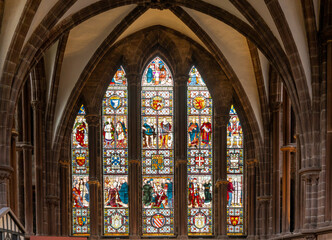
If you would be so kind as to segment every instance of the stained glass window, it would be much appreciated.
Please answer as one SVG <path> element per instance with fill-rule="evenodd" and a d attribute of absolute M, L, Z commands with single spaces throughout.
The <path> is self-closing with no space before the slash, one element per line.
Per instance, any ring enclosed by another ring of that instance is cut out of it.
<path fill-rule="evenodd" d="M 208 90 L 197 68 L 193 67 L 191 70 L 189 75 L 187 97 L 187 114 L 188 118 L 187 137 L 187 155 L 188 193 L 188 235 L 212 235 L 213 231 L 213 218 L 212 210 L 213 202 L 212 195 L 213 182 L 212 175 L 213 171 L 212 136 L 212 99 Z"/>
<path fill-rule="evenodd" d="M 142 143 L 142 209 L 142 231 L 143 235 L 170 235 L 174 234 L 174 199 L 173 195 L 174 171 L 173 114 L 173 81 L 171 73 L 167 65 L 159 57 L 155 57 L 149 64 L 144 71 L 142 79 L 141 105 Z"/>
<path fill-rule="evenodd" d="M 227 189 L 227 231 L 229 235 L 242 235 L 244 232 L 244 224 L 243 193 L 243 180 L 244 176 L 243 159 L 243 138 L 242 127 L 237 114 L 234 107 L 235 106 L 231 106 L 230 115 L 230 119 L 227 128 L 227 178 L 228 182 Z"/>
<path fill-rule="evenodd" d="M 129 215 L 128 178 L 128 150 L 127 127 L 128 123 L 127 114 L 128 110 L 127 103 L 127 81 L 124 70 L 121 66 L 115 74 L 110 83 L 107 89 L 103 100 L 102 109 L 103 157 L 103 185 L 104 217 L 104 235 L 129 235 Z"/>
<path fill-rule="evenodd" d="M 89 163 L 88 140 L 88 126 L 85 119 L 85 109 L 83 105 L 82 105 L 78 113 L 73 127 L 71 143 L 72 163 L 71 173 L 72 173 L 72 217 L 72 230 L 74 235 L 88 235 L 90 232 L 90 226 L 89 193 Z"/>

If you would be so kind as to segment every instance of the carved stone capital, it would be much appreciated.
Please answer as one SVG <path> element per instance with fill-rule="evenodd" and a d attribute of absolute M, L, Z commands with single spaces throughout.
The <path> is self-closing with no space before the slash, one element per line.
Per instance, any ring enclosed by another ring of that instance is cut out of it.
<path fill-rule="evenodd" d="M 46 196 L 46 202 L 50 205 L 52 205 L 57 206 L 59 203 L 59 197 L 50 195 L 48 196 Z"/>
<path fill-rule="evenodd" d="M 101 119 L 100 115 L 94 114 L 90 114 L 85 116 L 87 122 L 90 128 L 91 127 L 98 127 L 100 123 L 100 119 Z"/>
<path fill-rule="evenodd" d="M 185 160 L 178 160 L 175 162 L 175 166 L 178 167 L 181 165 L 186 165 L 187 163 L 187 161 Z"/>
<path fill-rule="evenodd" d="M 18 136 L 19 135 L 18 131 L 14 128 L 13 127 L 11 131 L 12 137 L 13 138 L 14 138 Z"/>
<path fill-rule="evenodd" d="M 19 150 L 30 150 L 34 149 L 33 144 L 32 146 L 30 142 L 17 142 L 16 145 L 16 149 Z"/>
<path fill-rule="evenodd" d="M 95 185 L 100 186 L 100 181 L 97 179 L 90 179 L 88 182 L 89 185 Z"/>
<path fill-rule="evenodd" d="M 31 100 L 31 105 L 34 111 L 39 110 L 43 110 L 43 102 L 38 100 L 33 100 L 32 102 Z"/>
<path fill-rule="evenodd" d="M 230 183 L 226 180 L 224 180 L 218 179 L 215 184 L 215 187 L 219 188 L 217 187 L 221 186 L 227 186 L 228 183 Z"/>
<path fill-rule="evenodd" d="M 10 178 L 11 175 L 13 171 L 13 168 L 9 166 L 0 166 L 0 182 L 3 182 Z"/>
<path fill-rule="evenodd" d="M 230 117 L 229 114 L 225 115 L 217 114 L 219 115 L 215 115 L 214 120 L 215 122 L 214 123 L 215 127 L 226 127 L 229 122 Z"/>
<path fill-rule="evenodd" d="M 129 160 L 129 164 L 132 165 L 137 164 L 139 167 L 141 163 L 139 160 L 133 159 L 134 160 Z"/>
<path fill-rule="evenodd" d="M 175 86 L 178 87 L 183 87 L 187 86 L 188 77 L 190 76 L 187 75 L 180 75 L 176 76 L 175 82 Z"/>
<path fill-rule="evenodd" d="M 259 196 L 261 197 L 257 197 L 257 199 L 260 204 L 265 204 L 270 202 L 272 198 L 272 196 Z"/>
<path fill-rule="evenodd" d="M 257 159 L 248 159 L 246 162 L 246 163 L 248 167 L 249 168 L 253 168 L 257 166 L 259 162 Z"/>
<path fill-rule="evenodd" d="M 306 240 L 316 240 L 316 238 L 317 240 L 316 235 L 313 234 L 311 235 L 306 236 Z"/>
<path fill-rule="evenodd" d="M 157 9 L 162 10 L 171 8 L 176 6 L 176 1 L 172 0 L 151 0 L 141 4 L 140 5 L 154 9 Z"/>
<path fill-rule="evenodd" d="M 296 144 L 288 144 L 290 145 L 285 145 L 280 148 L 281 151 L 284 152 L 296 152 L 297 148 L 296 150 Z"/>
<path fill-rule="evenodd" d="M 64 161 L 60 160 L 59 163 L 62 168 L 69 168 L 70 166 L 70 162 L 68 161 Z"/>
<path fill-rule="evenodd" d="M 281 102 L 274 102 L 270 104 L 270 107 L 272 112 L 276 112 L 280 111 L 281 106 Z"/>
<path fill-rule="evenodd" d="M 140 75 L 136 73 L 127 73 L 126 75 L 127 81 L 129 86 L 139 87 L 141 83 L 140 82 Z"/>

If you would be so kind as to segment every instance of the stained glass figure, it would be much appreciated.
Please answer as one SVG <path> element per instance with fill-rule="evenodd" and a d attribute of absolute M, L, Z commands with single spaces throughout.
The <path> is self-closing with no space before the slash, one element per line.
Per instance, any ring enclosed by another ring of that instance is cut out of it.
<path fill-rule="evenodd" d="M 127 104 L 127 81 L 124 70 L 121 66 L 115 74 L 110 83 L 107 89 L 104 97 L 102 106 L 103 122 L 102 126 L 103 138 L 103 171 L 104 225 L 104 235 L 129 235 L 129 207 L 128 184 L 128 148 L 127 113 L 128 109 Z"/>
<path fill-rule="evenodd" d="M 73 127 L 71 144 L 72 160 L 71 170 L 72 178 L 72 230 L 74 235 L 88 235 L 90 232 L 90 220 L 89 199 L 89 163 L 88 140 L 88 125 L 85 119 L 85 109 L 83 105 L 82 105 L 75 120 L 74 126 Z"/>
<path fill-rule="evenodd" d="M 142 107 L 141 121 L 142 137 L 142 172 L 143 176 L 142 189 L 142 213 L 143 217 L 142 222 L 143 227 L 142 232 L 144 236 L 159 235 L 174 235 L 174 203 L 173 190 L 174 168 L 173 113 L 173 81 L 171 73 L 167 65 L 159 57 L 155 57 L 149 64 L 145 70 L 142 79 L 141 105 Z"/>
<path fill-rule="evenodd" d="M 196 67 L 192 67 L 190 72 L 188 81 L 187 104 L 188 123 L 187 132 L 188 132 L 187 152 L 188 194 L 188 235 L 212 235 L 213 231 L 212 211 L 213 201 L 213 184 L 212 175 L 213 171 L 212 136 L 212 99 L 206 86 L 201 76 Z"/>
<path fill-rule="evenodd" d="M 242 235 L 244 232 L 244 219 L 243 196 L 243 180 L 244 176 L 243 159 L 243 138 L 242 127 L 237 114 L 235 110 L 234 106 L 231 106 L 230 115 L 230 119 L 227 128 L 227 177 L 228 181 L 227 188 L 227 229 L 228 235 Z"/>

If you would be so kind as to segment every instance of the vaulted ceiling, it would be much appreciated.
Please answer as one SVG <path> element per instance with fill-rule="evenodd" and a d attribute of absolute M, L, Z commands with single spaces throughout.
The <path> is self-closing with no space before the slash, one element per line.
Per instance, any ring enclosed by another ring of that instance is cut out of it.
<path fill-rule="evenodd" d="M 148 8 L 135 21 L 122 27 L 113 44 L 140 30 L 156 25 L 161 25 L 175 30 L 190 38 L 212 54 L 217 57 L 216 51 L 220 52 L 230 65 L 242 85 L 261 130 L 263 129 L 262 104 L 268 104 L 269 82 L 269 73 L 271 66 L 279 65 L 281 69 L 299 69 L 301 76 L 292 77 L 304 81 L 301 91 L 306 91 L 310 101 L 312 94 L 312 79 L 310 57 L 307 34 L 310 30 L 305 23 L 304 9 L 310 7 L 313 13 L 315 25 L 318 31 L 320 0 L 305 1 L 297 0 L 201 0 L 185 1 L 180 0 L 168 1 L 159 0 L 131 1 L 80 0 L 64 1 L 60 0 L 5 0 L 0 39 L 0 73 L 7 71 L 5 61 L 10 61 L 11 47 L 17 40 L 17 32 L 22 28 L 21 23 L 27 18 L 31 18 L 23 27 L 26 33 L 19 36 L 21 43 L 18 53 L 22 62 L 33 40 L 44 27 L 48 26 L 45 37 L 40 39 L 41 56 L 44 60 L 47 94 L 51 94 L 54 89 L 55 74 L 59 76 L 58 88 L 54 110 L 54 128 L 57 128 L 68 100 L 82 72 L 95 52 L 108 35 L 113 34 L 114 29 L 121 27 L 122 21 L 126 16 L 131 15 L 137 6 Z M 259 65 L 253 63 L 253 54 L 249 47 L 251 43 L 258 51 Z M 58 66 L 60 47 L 64 51 L 62 63 Z M 60 37 L 69 34 L 65 44 L 60 44 Z M 198 26 L 203 32 L 206 37 L 202 38 L 201 32 L 194 26 Z M 280 61 L 286 55 L 287 63 Z M 279 52 L 280 58 L 275 56 L 274 52 Z M 294 57 L 298 60 L 292 67 Z M 31 8 L 30 12 L 26 12 L 26 8 Z M 257 78 L 263 79 L 262 83 Z M 260 85 L 264 87 L 259 90 Z M 282 68 L 284 63 L 286 67 Z"/>

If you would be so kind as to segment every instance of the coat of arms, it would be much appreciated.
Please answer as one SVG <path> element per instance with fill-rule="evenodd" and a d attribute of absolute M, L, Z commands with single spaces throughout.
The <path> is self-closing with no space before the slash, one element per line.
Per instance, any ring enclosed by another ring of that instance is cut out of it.
<path fill-rule="evenodd" d="M 204 165 L 205 161 L 203 155 L 199 153 L 200 154 L 196 154 L 195 158 L 195 162 L 196 168 L 200 168 L 198 169 L 204 168 Z"/>
<path fill-rule="evenodd" d="M 164 98 L 163 98 L 159 96 L 156 96 L 152 98 L 151 106 L 154 110 L 158 110 L 157 111 L 162 109 L 164 106 L 165 102 Z"/>
<path fill-rule="evenodd" d="M 194 217 L 194 225 L 199 229 L 203 228 L 204 226 L 205 228 L 206 222 L 206 216 L 202 213 L 201 212 L 197 213 Z"/>
<path fill-rule="evenodd" d="M 120 163 L 121 159 L 119 154 L 117 153 L 113 153 L 111 157 L 111 165 L 112 169 L 119 169 L 120 167 Z"/>
<path fill-rule="evenodd" d="M 152 157 L 152 169 L 155 170 L 162 170 L 164 167 L 164 156 L 162 155 L 153 154 Z"/>
<path fill-rule="evenodd" d="M 76 153 L 76 161 L 77 165 L 79 165 L 81 167 L 84 165 L 86 160 L 85 161 L 86 157 L 86 156 L 84 152 L 79 152 L 81 153 Z"/>
<path fill-rule="evenodd" d="M 240 217 L 238 216 L 232 216 L 228 217 L 230 218 L 230 223 L 234 226 L 236 226 L 239 222 Z"/>
<path fill-rule="evenodd" d="M 77 221 L 78 225 L 82 226 L 86 225 L 87 221 L 87 217 L 83 216 L 79 217 L 77 217 Z"/>
<path fill-rule="evenodd" d="M 166 222 L 166 221 L 165 217 L 161 214 L 156 214 L 152 216 L 151 220 L 152 226 L 154 226 L 156 228 L 160 228 L 164 226 Z"/>
<path fill-rule="evenodd" d="M 112 95 L 109 100 L 109 105 L 110 105 L 112 109 L 116 110 L 120 108 L 121 106 L 121 97 L 117 95 Z"/>
<path fill-rule="evenodd" d="M 123 223 L 122 225 L 122 216 L 118 213 L 114 213 L 111 217 L 111 225 L 114 229 L 118 229 L 122 227 Z"/>
<path fill-rule="evenodd" d="M 197 96 L 197 97 L 193 99 L 193 105 L 195 109 L 200 110 L 204 109 L 206 106 L 206 100 L 205 98 L 201 96 Z"/>

